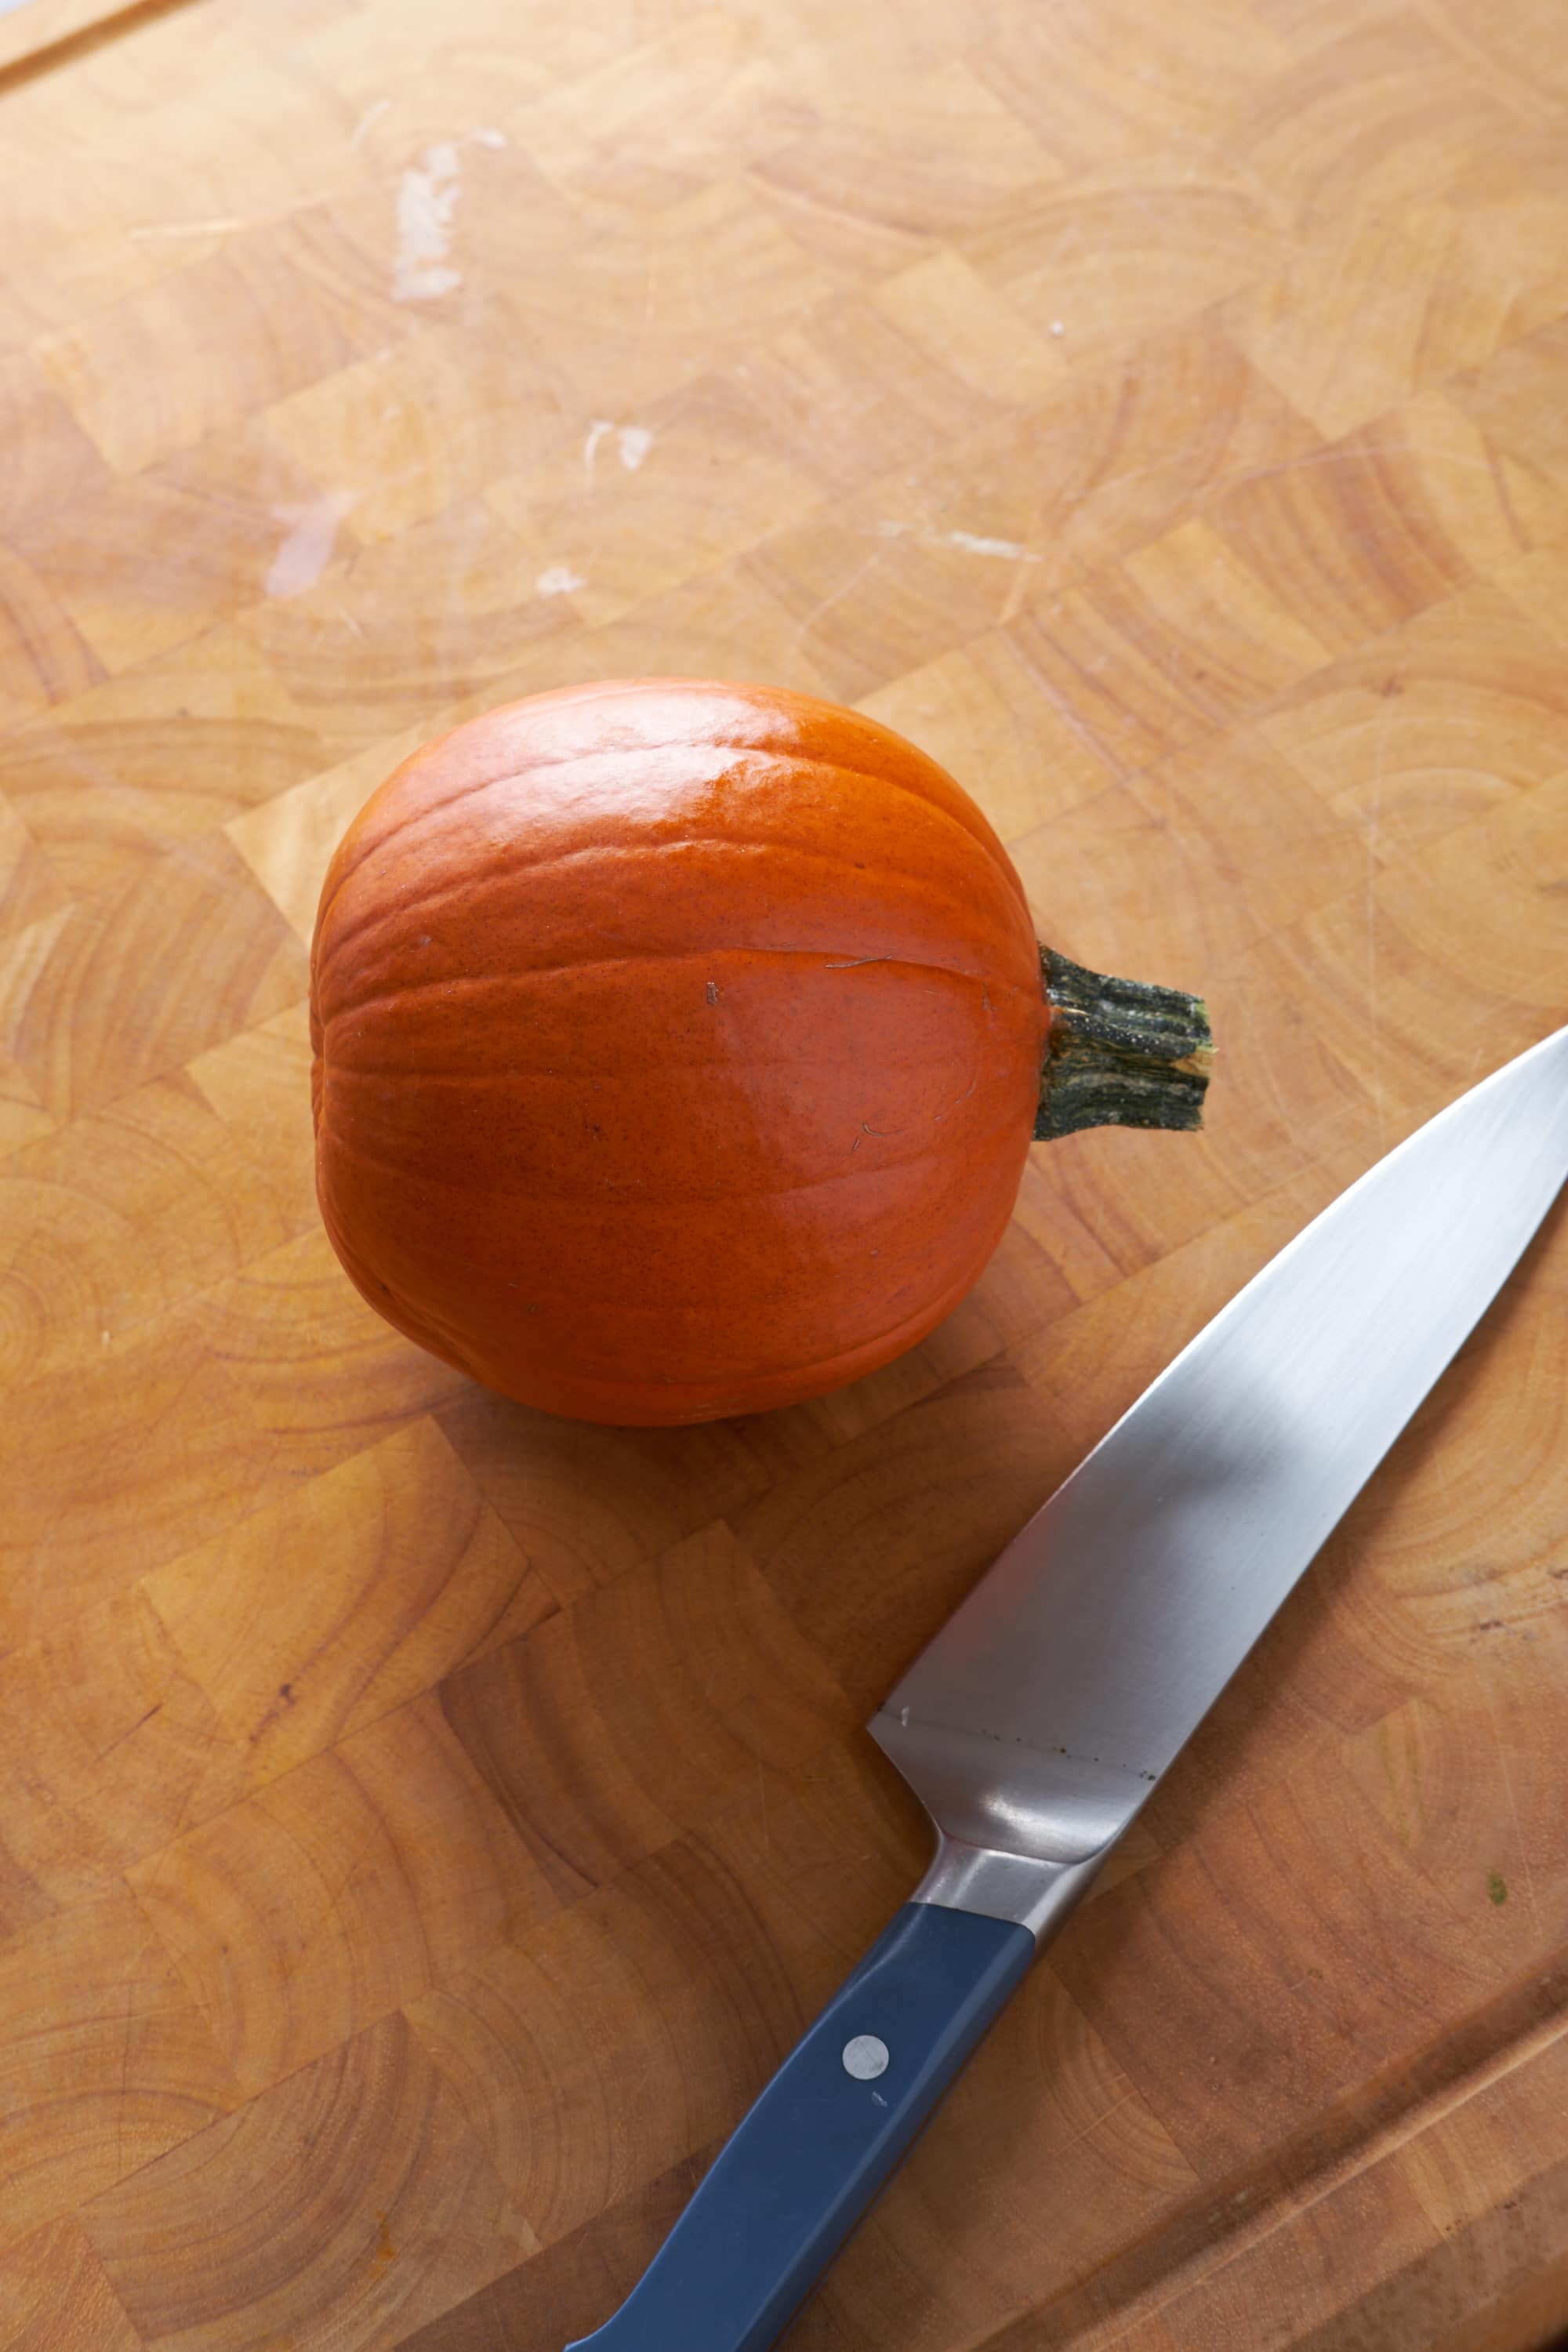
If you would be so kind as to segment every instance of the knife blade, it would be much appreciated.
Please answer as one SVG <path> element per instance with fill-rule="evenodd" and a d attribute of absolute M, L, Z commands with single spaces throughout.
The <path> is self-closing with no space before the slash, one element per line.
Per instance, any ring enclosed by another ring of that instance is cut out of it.
<path fill-rule="evenodd" d="M 1381 1160 L 1300 1234 L 1185 1348 L 1015 1538 L 894 1689 L 869 1729 L 931 1815 L 938 1848 L 928 1875 L 742 2119 L 628 2300 L 576 2352 L 766 2352 L 872 2200 L 1045 1941 L 1058 1927 L 1505 1281 L 1568 1176 L 1568 1028 L 1563 1028 L 1473 1087 Z"/>

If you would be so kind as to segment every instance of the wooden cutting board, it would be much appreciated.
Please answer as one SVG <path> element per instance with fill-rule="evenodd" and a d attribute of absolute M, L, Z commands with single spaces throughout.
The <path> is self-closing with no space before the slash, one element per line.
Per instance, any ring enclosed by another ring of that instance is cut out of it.
<path fill-rule="evenodd" d="M 1568 56 L 1554 0 L 203 0 L 125 12 L 40 0 L 8 20 L 0 94 L 0 2343 L 29 2352 L 555 2352 L 618 2304 L 730 2126 L 924 1866 L 922 1822 L 859 1725 L 992 1553 L 1188 1336 L 1306 1219 L 1430 1111 L 1568 1016 Z M 1013 1228 L 973 1297 L 930 1341 L 873 1381 L 796 1412 L 686 1432 L 615 1433 L 529 1414 L 469 1386 L 379 1324 L 337 1270 L 312 1203 L 304 992 L 315 888 L 342 824 L 401 753 L 456 718 L 540 687 L 645 670 L 770 678 L 859 704 L 948 762 L 1006 835 L 1048 940 L 1079 960 L 1207 991 L 1223 1051 L 1204 1138 L 1095 1134 L 1034 1151 Z M 1559 1214 L 795 2329 L 791 2352 L 1526 2352 L 1568 2318 L 1568 1219 Z"/>

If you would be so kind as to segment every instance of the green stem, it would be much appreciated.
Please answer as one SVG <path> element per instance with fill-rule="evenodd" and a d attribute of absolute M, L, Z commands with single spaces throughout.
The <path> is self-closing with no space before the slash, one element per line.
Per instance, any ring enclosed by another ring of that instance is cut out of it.
<path fill-rule="evenodd" d="M 1094 973 L 1042 946 L 1040 953 L 1044 990 L 1053 1014 L 1043 1067 L 1034 1139 L 1046 1140 L 1102 1124 L 1190 1130 L 1199 1128 L 1215 1050 L 1205 1003 L 1187 992 Z"/>

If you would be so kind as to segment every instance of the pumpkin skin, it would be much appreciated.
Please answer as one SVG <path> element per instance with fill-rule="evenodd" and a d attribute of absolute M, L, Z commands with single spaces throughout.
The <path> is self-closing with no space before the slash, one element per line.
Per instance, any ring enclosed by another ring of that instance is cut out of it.
<path fill-rule="evenodd" d="M 374 794 L 340 845 L 325 879 L 312 946 L 318 1198 L 333 1247 L 363 1296 L 398 1329 L 492 1389 L 552 1412 L 607 1423 L 682 1423 L 784 1406 L 857 1380 L 913 1346 L 965 1297 L 1002 1238 L 1026 1160 L 1050 1017 L 1026 895 L 1003 845 L 967 793 L 918 748 L 864 717 L 781 688 L 641 678 L 552 692 L 490 711 L 415 753 Z"/>

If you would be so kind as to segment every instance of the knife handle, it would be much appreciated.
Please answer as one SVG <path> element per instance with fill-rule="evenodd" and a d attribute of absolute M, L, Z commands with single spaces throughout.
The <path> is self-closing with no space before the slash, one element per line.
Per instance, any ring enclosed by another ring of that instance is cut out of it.
<path fill-rule="evenodd" d="M 907 1904 L 785 2062 L 731 2136 L 631 2296 L 608 2323 L 568 2352 L 762 2352 L 772 2346 L 889 2177 L 1035 1957 L 1035 1937 L 1020 1925 L 927 1903 Z"/>

